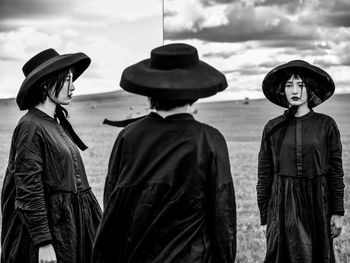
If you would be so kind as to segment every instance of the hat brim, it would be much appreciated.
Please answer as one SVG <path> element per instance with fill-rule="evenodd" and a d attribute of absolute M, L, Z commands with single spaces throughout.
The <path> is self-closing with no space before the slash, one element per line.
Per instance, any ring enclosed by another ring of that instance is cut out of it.
<path fill-rule="evenodd" d="M 312 90 L 313 94 L 311 99 L 309 102 L 309 107 L 314 107 L 320 104 L 326 100 L 333 95 L 335 88 L 334 82 L 328 73 L 321 69 L 304 61 L 300 60 L 295 60 L 279 66 L 270 71 L 265 77 L 263 81 L 262 86 L 263 92 L 266 98 L 273 103 L 278 105 L 282 107 L 288 108 L 289 104 L 286 98 L 284 93 L 280 89 L 280 85 L 283 80 L 285 70 L 292 70 L 298 72 L 303 72 L 308 75 L 315 79 L 317 83 L 317 90 Z"/>
<path fill-rule="evenodd" d="M 87 69 L 91 62 L 91 60 L 88 56 L 83 53 L 75 53 L 71 54 L 60 55 L 52 58 L 46 61 L 36 68 L 26 77 L 21 86 L 17 95 L 16 100 L 20 110 L 26 110 L 31 106 L 29 102 L 29 95 L 32 90 L 37 87 L 37 84 L 41 81 L 47 76 L 54 73 L 61 71 L 68 68 L 72 68 L 74 72 L 73 77 L 73 82 Z"/>
<path fill-rule="evenodd" d="M 151 66 L 150 59 L 146 59 L 131 66 L 125 69 L 122 74 L 120 85 L 123 89 L 129 92 L 145 96 L 173 100 L 197 99 L 211 96 L 227 88 L 227 82 L 225 76 L 219 71 L 202 61 L 193 65 L 183 68 L 179 68 L 166 70 L 162 69 L 158 69 Z"/>

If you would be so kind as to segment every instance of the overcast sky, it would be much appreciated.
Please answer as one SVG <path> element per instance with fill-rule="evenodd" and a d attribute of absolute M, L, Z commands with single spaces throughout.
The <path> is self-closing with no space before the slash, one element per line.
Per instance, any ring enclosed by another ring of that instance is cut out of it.
<path fill-rule="evenodd" d="M 0 97 L 15 97 L 24 78 L 21 68 L 26 61 L 38 52 L 52 46 L 60 53 L 84 52 L 92 58 L 92 64 L 88 69 L 77 81 L 75 94 L 111 91 L 118 89 L 121 72 L 127 66 L 148 57 L 151 49 L 163 44 L 163 23 L 164 25 L 164 43 L 185 42 L 196 46 L 202 59 L 225 73 L 229 83 L 229 89 L 214 99 L 234 99 L 262 97 L 261 83 L 266 73 L 276 66 L 294 59 L 303 59 L 321 67 L 331 74 L 336 84 L 336 92 L 350 92 L 350 44 L 350 0 L 164 0 L 164 13 L 161 0 L 77 0 L 73 1 L 61 0 L 0 0 Z"/>
<path fill-rule="evenodd" d="M 23 64 L 34 55 L 47 48 L 51 47 L 61 54 L 66 53 L 83 52 L 92 58 L 92 63 L 85 73 L 76 82 L 76 89 L 75 94 L 102 92 L 116 90 L 119 86 L 120 74 L 125 67 L 148 57 L 151 49 L 163 44 L 162 9 L 162 0 L 76 0 L 72 1 L 64 0 L 0 0 L 0 97 L 15 97 L 24 78 L 22 71 Z"/>
<path fill-rule="evenodd" d="M 164 0 L 165 11 L 164 16 L 165 34 L 164 32 L 165 43 L 176 42 L 184 42 L 192 44 L 198 48 L 201 58 L 224 72 L 229 82 L 229 89 L 218 97 L 226 98 L 262 97 L 261 83 L 265 75 L 273 68 L 294 59 L 303 59 L 324 69 L 332 76 L 336 85 L 336 92 L 350 92 L 350 44 L 350 0 L 220 0 Z"/>

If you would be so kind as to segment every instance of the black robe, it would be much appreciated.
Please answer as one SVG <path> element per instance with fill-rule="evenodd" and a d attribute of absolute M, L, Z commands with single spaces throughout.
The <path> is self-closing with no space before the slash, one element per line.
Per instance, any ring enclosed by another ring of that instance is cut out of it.
<path fill-rule="evenodd" d="M 266 140 L 265 136 L 275 125 L 283 120 L 283 115 L 268 122 L 264 130 L 259 156 L 257 194 L 262 226 L 267 224 L 266 234 L 267 240 L 267 251 L 265 262 L 272 263 L 322 263 L 335 262 L 333 248 L 333 242 L 330 231 L 330 216 L 335 215 L 344 215 L 344 190 L 342 160 L 342 150 L 339 131 L 333 119 L 326 115 L 317 113 L 311 110 L 308 114 L 301 117 L 296 117 Z"/>
<path fill-rule="evenodd" d="M 90 262 L 93 241 L 101 216 L 101 210 L 98 203 L 89 186 L 83 162 L 78 149 L 64 130 L 55 120 L 40 110 L 33 108 L 21 118 L 14 132 L 10 151 L 9 162 L 3 184 L 1 200 L 2 216 L 2 224 L 1 243 L 2 247 L 1 258 L 1 263 L 38 263 L 38 247 L 50 243 L 53 245 L 59 263 L 77 263 Z"/>
<path fill-rule="evenodd" d="M 105 211 L 95 240 L 93 255 L 93 262 L 112 262 L 116 263 L 149 262 L 158 263 L 234 262 L 236 251 L 236 206 L 227 147 L 223 136 L 215 129 L 207 125 L 195 121 L 191 114 L 178 114 L 163 118 L 154 112 L 143 119 L 129 125 L 119 133 L 111 154 L 105 187 L 104 198 Z"/>

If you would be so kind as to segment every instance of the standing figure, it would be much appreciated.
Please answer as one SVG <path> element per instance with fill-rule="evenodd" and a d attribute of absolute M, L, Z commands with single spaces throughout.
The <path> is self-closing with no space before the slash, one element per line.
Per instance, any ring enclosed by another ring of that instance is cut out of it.
<path fill-rule="evenodd" d="M 313 108 L 329 98 L 333 93 L 335 88 L 332 78 L 323 70 L 302 60 L 294 60 L 277 67 L 267 74 L 262 85 L 265 96 L 274 104 L 288 108 L 283 115 L 269 121 L 264 128 L 259 156 L 257 192 L 258 205 L 260 210 L 261 224 L 266 226 L 267 251 L 265 262 L 272 263 L 322 263 L 335 262 L 333 247 L 333 239 L 341 233 L 343 223 L 344 207 L 343 199 L 344 191 L 342 159 L 342 150 L 339 131 L 334 120 L 327 115 L 314 112 Z"/>
<path fill-rule="evenodd" d="M 18 93 L 16 100 L 20 110 L 29 110 L 19 121 L 14 131 L 10 151 L 9 162 L 3 184 L 1 202 L 2 213 L 1 256 L 1 263 L 36 263 L 40 262 L 77 263 L 90 263 L 93 240 L 101 217 L 101 210 L 97 201 L 90 188 L 81 156 L 78 147 L 83 151 L 87 148 L 74 131 L 67 119 L 67 110 L 60 105 L 69 105 L 75 88 L 73 82 L 83 73 L 90 63 L 91 59 L 82 53 L 59 55 L 54 49 L 48 49 L 39 53 L 29 60 L 23 67 L 25 78 Z"/>
<path fill-rule="evenodd" d="M 142 263 L 151 262 L 167 263 L 234 262 L 236 251 L 236 206 L 228 152 L 225 139 L 217 129 L 196 120 L 186 109 L 199 98 L 211 96 L 227 87 L 225 76 L 199 59 L 196 48 L 186 44 L 169 44 L 152 50 L 151 57 L 127 68 L 123 71 L 120 86 L 127 91 L 149 97 L 152 113 L 126 126 L 119 134 L 112 151 L 109 163 L 104 195 L 104 212 L 94 245 L 93 262 L 106 263 Z"/>

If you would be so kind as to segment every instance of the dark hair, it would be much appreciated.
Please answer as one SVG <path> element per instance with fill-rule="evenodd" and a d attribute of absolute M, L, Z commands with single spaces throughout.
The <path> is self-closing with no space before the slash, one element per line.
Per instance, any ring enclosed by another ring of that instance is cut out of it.
<path fill-rule="evenodd" d="M 53 73 L 47 76 L 43 79 L 39 85 L 39 88 L 35 89 L 33 89 L 30 103 L 31 107 L 34 107 L 39 104 L 44 102 L 46 100 L 48 91 L 54 87 L 54 96 L 57 97 L 59 93 L 62 89 L 66 78 L 69 72 L 69 69 L 65 69 L 65 70 L 58 72 Z"/>
<path fill-rule="evenodd" d="M 168 111 L 175 108 L 180 107 L 187 105 L 191 105 L 197 101 L 197 99 L 180 100 L 162 99 L 157 98 L 153 97 L 148 97 L 150 103 L 150 107 L 151 109 L 162 110 Z"/>

